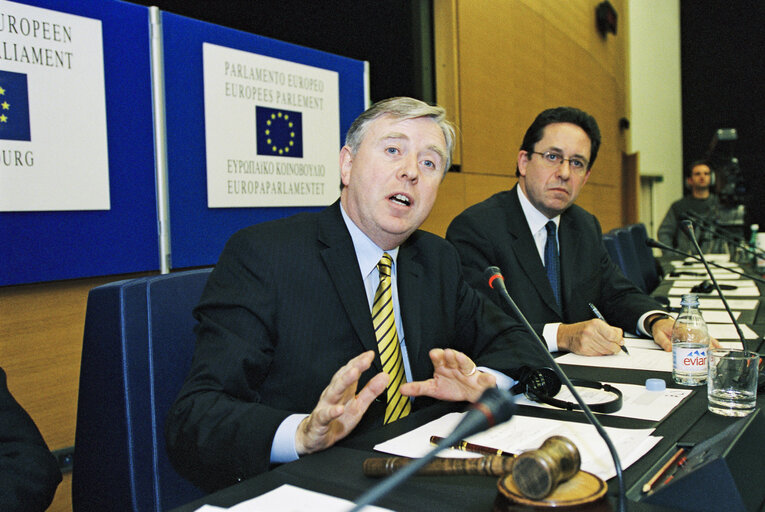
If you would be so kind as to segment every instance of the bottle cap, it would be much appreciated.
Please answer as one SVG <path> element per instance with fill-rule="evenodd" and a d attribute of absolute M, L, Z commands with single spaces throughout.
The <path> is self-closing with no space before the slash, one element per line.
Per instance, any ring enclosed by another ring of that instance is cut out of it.
<path fill-rule="evenodd" d="M 666 388 L 666 383 L 663 379 L 657 378 L 650 378 L 646 380 L 646 390 L 651 391 L 664 391 Z"/>

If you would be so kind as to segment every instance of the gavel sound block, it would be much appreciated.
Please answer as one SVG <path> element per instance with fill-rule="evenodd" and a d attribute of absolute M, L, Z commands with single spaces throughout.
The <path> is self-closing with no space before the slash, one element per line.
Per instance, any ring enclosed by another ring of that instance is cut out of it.
<path fill-rule="evenodd" d="M 579 472 L 581 461 L 578 449 L 570 440 L 562 436 L 552 436 L 545 441 L 540 448 L 525 452 L 517 456 L 492 455 L 474 459 L 436 459 L 421 469 L 417 475 L 477 475 L 498 476 L 511 475 L 514 485 L 525 497 L 536 500 L 543 498 L 552 492 L 558 484 L 569 479 Z M 378 477 L 390 475 L 413 460 L 401 457 L 366 459 L 363 464 L 364 475 Z"/>

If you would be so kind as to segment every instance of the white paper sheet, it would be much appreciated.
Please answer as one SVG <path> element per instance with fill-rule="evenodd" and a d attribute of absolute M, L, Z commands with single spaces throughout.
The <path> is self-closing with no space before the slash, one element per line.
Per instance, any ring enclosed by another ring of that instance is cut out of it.
<path fill-rule="evenodd" d="M 739 336 L 735 327 L 732 323 L 722 324 L 715 324 L 709 323 L 707 326 L 710 335 L 719 340 L 739 340 Z M 745 339 L 755 339 L 759 338 L 758 334 L 747 325 L 741 324 L 740 326 Z"/>
<path fill-rule="evenodd" d="M 732 299 L 727 300 L 729 307 L 733 310 L 753 310 L 759 305 L 759 299 Z M 700 298 L 699 301 L 701 310 L 714 309 L 725 309 L 725 308 L 720 298 Z M 679 309 L 681 301 L 681 297 L 670 297 L 670 307 Z"/>
<path fill-rule="evenodd" d="M 226 510 L 240 512 L 346 512 L 355 506 L 351 501 L 304 489 L 287 484 L 285 484 L 275 489 L 258 497 L 240 503 Z M 375 506 L 367 506 L 362 509 L 366 512 L 391 512 L 391 510 Z"/>
<path fill-rule="evenodd" d="M 743 285 L 731 290 L 722 290 L 724 296 L 727 298 L 731 296 L 740 297 L 759 297 L 759 290 L 755 285 L 749 286 L 743 286 Z M 668 295 L 681 297 L 683 295 L 691 293 L 696 293 L 691 291 L 693 285 L 687 281 L 682 281 L 680 282 L 676 282 L 669 291 Z M 713 289 L 710 293 L 704 294 L 697 294 L 701 297 L 718 297 L 716 289 Z M 729 283 L 732 281 L 728 281 L 725 283 Z M 686 284 L 678 284 L 680 283 L 688 283 Z"/>
<path fill-rule="evenodd" d="M 656 421 L 661 420 L 680 404 L 684 398 L 691 394 L 692 390 L 688 389 L 667 388 L 663 391 L 647 391 L 644 385 L 640 385 L 621 383 L 606 383 L 620 390 L 623 396 L 623 404 L 620 410 L 609 415 Z M 577 387 L 577 392 L 587 404 L 600 403 L 614 398 L 614 394 L 601 390 L 583 387 Z M 555 407 L 545 404 L 532 401 L 523 396 L 518 396 L 515 401 L 519 405 L 526 405 L 554 409 Z M 568 402 L 576 401 L 568 389 L 564 386 L 554 398 Z"/>
<path fill-rule="evenodd" d="M 511 420 L 468 438 L 471 443 L 501 449 L 512 453 L 516 453 L 539 448 L 548 437 L 555 435 L 561 435 L 570 439 L 578 448 L 581 458 L 581 469 L 597 475 L 606 481 L 616 474 L 608 447 L 592 425 L 521 416 L 514 416 Z M 449 434 L 460 421 L 464 413 L 451 413 L 407 433 L 375 446 L 376 450 L 394 455 L 410 457 L 420 457 L 431 451 L 430 437 L 434 435 L 444 437 Z M 653 429 L 621 429 L 604 427 L 616 449 L 623 469 L 627 468 L 651 449 L 662 438 L 652 436 Z M 476 455 L 456 450 L 443 450 L 438 456 L 462 458 Z"/>
<path fill-rule="evenodd" d="M 560 364 L 567 364 L 583 366 L 593 366 L 614 368 L 664 371 L 672 372 L 672 353 L 661 350 L 635 348 L 635 339 L 630 339 L 625 341 L 629 350 L 630 356 L 621 351 L 614 355 L 598 356 L 584 356 L 572 353 L 568 353 L 555 359 Z M 648 340 L 653 346 L 658 347 L 652 340 Z"/>

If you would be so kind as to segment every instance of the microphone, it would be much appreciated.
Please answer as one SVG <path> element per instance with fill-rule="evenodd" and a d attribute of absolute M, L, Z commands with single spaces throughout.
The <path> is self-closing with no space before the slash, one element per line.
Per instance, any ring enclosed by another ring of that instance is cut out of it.
<path fill-rule="evenodd" d="M 706 260 L 696 239 L 692 222 L 688 220 L 683 220 L 681 223 L 682 230 L 689 238 L 698 254 L 700 259 L 704 265 L 707 272 L 713 283 L 718 295 L 722 301 L 737 331 L 742 345 L 743 350 L 747 350 L 745 338 L 740 326 L 732 312 L 724 295 Z"/>
<path fill-rule="evenodd" d="M 761 255 L 762 257 L 763 251 L 759 249 L 750 247 L 744 238 L 718 226 L 716 221 L 712 221 L 691 211 L 689 211 L 684 214 L 685 219 L 695 222 L 702 229 L 709 232 L 715 237 L 721 238 L 726 242 L 754 256 Z"/>
<path fill-rule="evenodd" d="M 355 512 L 367 505 L 371 505 L 413 475 L 433 459 L 442 450 L 450 447 L 465 438 L 509 420 L 515 412 L 516 408 L 514 396 L 508 391 L 495 388 L 487 388 L 476 403 L 472 404 L 463 418 L 454 430 L 437 444 L 435 448 L 423 457 L 413 461 L 363 494 L 355 501 L 355 505 L 350 512 Z"/>
<path fill-rule="evenodd" d="M 619 489 L 619 512 L 626 512 L 626 496 L 625 487 L 620 460 L 612 441 L 589 407 L 581 397 L 569 379 L 547 349 L 546 344 L 542 341 L 509 294 L 506 287 L 503 277 L 499 268 L 491 265 L 484 272 L 484 277 L 491 288 L 497 290 L 503 298 L 510 306 L 517 318 L 521 320 L 527 330 L 538 342 L 543 352 L 562 381 L 574 397 L 590 423 L 593 425 L 608 447 L 614 463 Z"/>
<path fill-rule="evenodd" d="M 697 261 L 703 261 L 698 256 L 679 250 L 650 238 L 645 242 L 648 247 L 657 248 L 666 251 L 675 253 L 682 256 L 694 259 Z M 761 283 L 765 283 L 765 279 L 755 275 L 753 275 L 720 265 L 714 262 L 707 262 L 710 264 L 718 268 L 732 272 Z M 689 273 L 685 273 L 689 275 L 696 275 Z"/>

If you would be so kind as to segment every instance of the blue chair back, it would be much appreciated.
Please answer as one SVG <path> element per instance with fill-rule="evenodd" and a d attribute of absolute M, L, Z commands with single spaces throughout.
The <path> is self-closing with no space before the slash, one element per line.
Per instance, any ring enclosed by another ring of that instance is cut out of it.
<path fill-rule="evenodd" d="M 638 258 L 631 234 L 624 228 L 618 228 L 611 231 L 616 240 L 620 256 L 619 265 L 625 276 L 629 279 L 639 288 L 645 292 L 647 288 L 642 275 Z"/>
<path fill-rule="evenodd" d="M 193 309 L 199 299 L 211 269 L 199 269 L 111 283 L 91 289 L 88 297 L 81 364 L 72 484 L 73 512 L 104 510 L 142 512 L 167 510 L 201 497 L 205 494 L 175 472 L 166 453 L 164 434 L 165 418 L 189 370 L 195 343 Z"/>
<path fill-rule="evenodd" d="M 638 263 L 640 267 L 644 282 L 648 293 L 652 292 L 658 285 L 660 281 L 659 269 L 651 248 L 646 245 L 646 241 L 648 237 L 645 225 L 640 223 L 630 225 L 625 228 L 631 235 L 638 259 Z"/>
<path fill-rule="evenodd" d="M 602 235 L 604 245 L 612 261 L 622 268 L 621 257 L 619 251 L 619 247 L 615 235 L 608 233 Z"/>

